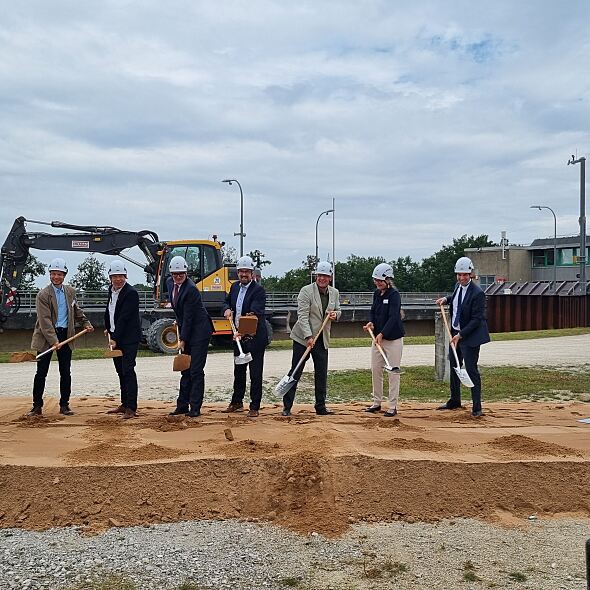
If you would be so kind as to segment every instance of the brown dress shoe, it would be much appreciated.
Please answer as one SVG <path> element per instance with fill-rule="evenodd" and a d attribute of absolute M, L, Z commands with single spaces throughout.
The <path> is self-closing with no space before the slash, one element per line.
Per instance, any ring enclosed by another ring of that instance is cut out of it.
<path fill-rule="evenodd" d="M 243 404 L 232 404 L 230 403 L 226 409 L 221 410 L 223 414 L 224 413 L 242 412 L 244 409 Z"/>
<path fill-rule="evenodd" d="M 133 410 L 128 408 L 125 408 L 123 414 L 122 419 L 126 420 L 129 419 L 137 417 L 137 413 Z"/>
<path fill-rule="evenodd" d="M 110 414 L 123 414 L 126 412 L 126 408 L 122 405 L 119 405 L 117 408 L 109 410 L 105 413 Z"/>
<path fill-rule="evenodd" d="M 60 414 L 69 416 L 74 415 L 74 412 L 70 409 L 69 405 L 61 405 L 60 408 L 59 412 Z"/>
<path fill-rule="evenodd" d="M 247 417 L 251 418 L 255 418 L 259 416 L 259 411 L 250 409 L 248 412 Z"/>
<path fill-rule="evenodd" d="M 38 406 L 33 406 L 33 407 L 27 415 L 28 416 L 41 416 L 42 414 L 42 408 Z"/>

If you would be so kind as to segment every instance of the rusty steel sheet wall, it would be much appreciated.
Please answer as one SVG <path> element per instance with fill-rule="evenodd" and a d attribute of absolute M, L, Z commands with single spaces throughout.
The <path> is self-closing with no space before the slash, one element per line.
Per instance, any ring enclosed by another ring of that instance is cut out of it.
<path fill-rule="evenodd" d="M 590 326 L 590 296 L 510 295 L 494 295 L 486 297 L 488 327 L 491 332 L 510 332 L 534 330 L 585 327 Z"/>

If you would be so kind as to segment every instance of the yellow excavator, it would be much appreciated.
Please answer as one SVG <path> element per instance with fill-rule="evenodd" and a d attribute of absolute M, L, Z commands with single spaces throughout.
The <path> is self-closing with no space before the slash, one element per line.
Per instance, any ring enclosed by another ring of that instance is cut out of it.
<path fill-rule="evenodd" d="M 15 221 L 0 251 L 0 323 L 4 322 L 13 314 L 17 313 L 20 306 L 19 286 L 30 249 L 87 252 L 118 256 L 140 267 L 153 278 L 154 290 L 154 305 L 152 309 L 142 311 L 142 329 L 146 343 L 152 350 L 172 354 L 176 352 L 176 331 L 173 325 L 174 314 L 170 306 L 166 289 L 169 262 L 173 256 L 182 255 L 189 265 L 188 275 L 196 284 L 201 292 L 204 303 L 214 325 L 213 342 L 230 342 L 232 333 L 230 324 L 221 314 L 221 307 L 233 281 L 237 280 L 235 265 L 223 264 L 221 249 L 223 245 L 214 235 L 212 240 L 188 240 L 160 241 L 157 234 L 149 229 L 135 232 L 108 226 L 80 226 L 57 221 L 49 222 L 29 220 L 19 216 Z M 61 234 L 27 231 L 26 223 L 43 225 L 75 231 Z M 148 263 L 137 262 L 122 251 L 138 245 Z"/>

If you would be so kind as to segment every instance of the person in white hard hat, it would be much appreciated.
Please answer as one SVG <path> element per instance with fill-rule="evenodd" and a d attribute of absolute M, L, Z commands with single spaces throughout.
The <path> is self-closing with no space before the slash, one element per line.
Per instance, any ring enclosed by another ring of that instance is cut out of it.
<path fill-rule="evenodd" d="M 474 268 L 472 261 L 466 257 L 460 257 L 455 264 L 455 270 L 457 281 L 453 293 L 435 300 L 437 305 L 449 305 L 451 320 L 451 344 L 455 346 L 460 365 L 464 361 L 466 370 L 474 385 L 471 389 L 472 403 L 472 417 L 479 417 L 483 416 L 481 398 L 481 379 L 478 367 L 478 363 L 481 345 L 490 341 L 485 312 L 485 294 L 477 284 L 472 280 Z M 455 371 L 450 370 L 450 399 L 437 409 L 442 410 L 449 410 L 461 408 L 460 380 Z M 452 368 L 455 364 L 455 358 L 449 348 L 449 358 Z"/>
<path fill-rule="evenodd" d="M 68 271 L 65 260 L 59 257 L 53 259 L 48 266 L 50 284 L 39 291 L 36 297 L 36 312 L 37 316 L 32 339 L 31 348 L 39 353 L 49 350 L 52 346 L 56 346 L 60 376 L 60 413 L 64 415 L 73 415 L 69 403 L 71 392 L 71 365 L 72 349 L 70 343 L 61 346 L 61 342 L 75 335 L 76 324 L 91 331 L 95 330 L 78 305 L 75 288 L 63 284 Z M 46 380 L 53 351 L 39 358 L 33 385 L 33 406 L 29 416 L 42 415 L 43 397 Z"/>
<path fill-rule="evenodd" d="M 305 365 L 306 360 L 296 374 L 292 372 L 308 347 L 312 346 L 310 355 L 314 364 L 315 406 L 316 414 L 323 415 L 334 414 L 326 407 L 328 360 L 328 351 L 330 340 L 331 321 L 337 321 L 340 317 L 339 291 L 330 285 L 332 274 L 332 265 L 328 262 L 322 261 L 317 264 L 315 282 L 305 286 L 299 291 L 298 300 L 297 321 L 293 327 L 290 336 L 293 341 L 292 366 L 290 374 L 296 381 L 291 388 L 283 397 L 283 416 L 289 416 L 293 405 L 298 381 Z M 314 345 L 313 338 L 319 331 L 327 314 L 329 320 Z"/>
<path fill-rule="evenodd" d="M 190 417 L 199 417 L 204 397 L 205 383 L 204 369 L 207 357 L 209 343 L 212 332 L 212 322 L 204 306 L 201 295 L 195 284 L 187 275 L 188 267 L 185 259 L 181 256 L 174 256 L 171 260 L 169 266 L 170 277 L 167 282 L 167 287 L 172 307 L 175 313 L 180 335 L 178 347 L 184 353 L 191 356 L 190 368 L 181 372 L 180 386 L 175 410 L 169 414 L 174 415 L 184 414 Z"/>
<path fill-rule="evenodd" d="M 105 335 L 109 336 L 110 347 L 114 350 L 121 350 L 124 355 L 112 358 L 119 379 L 121 404 L 116 408 L 108 411 L 109 414 L 122 414 L 123 419 L 130 419 L 137 415 L 138 384 L 135 369 L 137 352 L 141 338 L 141 328 L 139 310 L 139 294 L 127 281 L 127 270 L 123 260 L 115 259 L 110 264 L 108 272 L 111 284 L 109 288 L 108 299 L 104 315 Z"/>
<path fill-rule="evenodd" d="M 403 347 L 403 337 L 405 333 L 401 316 L 401 298 L 399 292 L 393 285 L 394 272 L 392 266 L 386 263 L 380 263 L 373 269 L 372 277 L 376 288 L 373 295 L 373 301 L 370 312 L 370 321 L 362 328 L 366 331 L 371 330 L 374 334 L 376 343 L 380 345 L 393 369 L 389 375 L 389 407 L 383 416 L 390 417 L 397 415 L 397 406 L 399 397 L 400 381 L 400 365 Z M 374 342 L 371 351 L 371 359 L 373 403 L 365 411 L 372 413 L 380 412 L 383 395 L 383 374 L 385 367 L 385 361 Z"/>
<path fill-rule="evenodd" d="M 246 370 L 250 373 L 250 401 L 248 417 L 256 418 L 259 414 L 263 390 L 263 371 L 265 350 L 268 344 L 268 337 L 265 314 L 266 296 L 265 290 L 254 278 L 255 263 L 250 256 L 242 256 L 237 262 L 238 281 L 233 283 L 222 307 L 222 312 L 227 319 L 233 319 L 240 334 L 240 320 L 242 316 L 255 315 L 258 320 L 255 334 L 251 336 L 239 336 L 243 350 L 251 354 L 252 360 L 246 364 L 234 364 L 234 372 L 233 393 L 229 406 L 221 412 L 227 413 L 243 411 L 243 402 L 246 389 Z M 240 352 L 234 343 L 234 355 L 237 356 Z"/>

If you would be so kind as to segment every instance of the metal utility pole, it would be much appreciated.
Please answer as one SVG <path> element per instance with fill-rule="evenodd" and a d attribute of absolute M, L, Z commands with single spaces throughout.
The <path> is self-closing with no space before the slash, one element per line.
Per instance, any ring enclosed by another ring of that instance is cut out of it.
<path fill-rule="evenodd" d="M 533 205 L 529 208 L 534 208 L 540 210 L 545 209 L 550 210 L 554 218 L 554 246 L 553 277 L 553 290 L 557 289 L 557 234 L 556 215 L 554 211 L 551 207 L 538 205 Z"/>
<path fill-rule="evenodd" d="M 246 235 L 244 232 L 243 221 L 243 215 L 244 211 L 243 202 L 243 193 L 241 185 L 238 180 L 234 179 L 226 179 L 221 181 L 224 183 L 227 183 L 231 186 L 234 181 L 238 185 L 240 192 L 240 233 L 234 233 L 234 236 L 240 236 L 240 257 L 244 256 L 243 240 Z"/>
<path fill-rule="evenodd" d="M 335 278 L 336 272 L 335 268 L 336 264 L 335 249 L 335 198 L 332 199 L 333 203 L 332 212 L 333 212 L 332 227 L 332 258 L 333 258 L 332 262 L 333 268 L 332 267 L 333 272 L 332 277 L 332 286 L 334 287 L 336 286 L 336 282 Z"/>
<path fill-rule="evenodd" d="M 574 154 L 568 162 L 568 165 L 574 165 L 579 163 L 581 165 L 580 182 L 580 215 L 579 219 L 580 231 L 580 250 L 578 258 L 578 261 L 580 265 L 580 290 L 583 295 L 586 295 L 587 290 L 586 269 L 586 263 L 587 259 L 586 254 L 586 226 L 585 203 L 585 157 L 581 157 L 576 160 Z"/>

